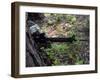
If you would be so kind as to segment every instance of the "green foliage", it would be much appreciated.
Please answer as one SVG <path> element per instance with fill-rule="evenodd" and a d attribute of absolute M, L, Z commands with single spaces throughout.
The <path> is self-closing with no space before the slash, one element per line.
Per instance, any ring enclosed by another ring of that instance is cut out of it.
<path fill-rule="evenodd" d="M 83 64 L 84 61 L 82 60 L 77 60 L 75 64 L 77 65 L 82 64 Z"/>
<path fill-rule="evenodd" d="M 56 59 L 53 61 L 53 65 L 60 65 L 61 64 L 59 60 L 60 59 Z"/>
<path fill-rule="evenodd" d="M 73 15 L 66 15 L 65 19 L 66 17 L 66 21 L 68 21 L 68 23 L 73 24 L 76 22 L 76 17 Z"/>
<path fill-rule="evenodd" d="M 67 43 L 52 43 L 52 47 L 50 48 L 45 49 L 46 52 L 50 59 L 53 60 L 53 65 L 57 65 L 62 64 L 59 59 L 60 57 L 58 59 L 56 55 L 62 55 L 62 56 L 66 55 L 69 57 L 67 58 L 71 58 L 74 62 L 75 60 L 75 64 L 76 62 L 77 64 L 82 62 L 79 61 L 79 63 L 77 59 L 77 55 L 78 55 L 80 50 L 80 46 L 79 42 L 74 42 L 73 44 Z"/>

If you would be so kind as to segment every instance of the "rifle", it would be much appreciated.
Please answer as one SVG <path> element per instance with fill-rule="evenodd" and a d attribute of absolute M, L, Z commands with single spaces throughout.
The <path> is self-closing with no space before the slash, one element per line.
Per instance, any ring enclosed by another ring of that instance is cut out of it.
<path fill-rule="evenodd" d="M 42 33 L 36 32 L 31 36 L 33 36 L 33 40 L 34 39 L 36 43 L 44 43 L 45 44 L 49 42 L 67 42 L 71 43 L 75 41 L 76 41 L 75 35 L 71 36 L 73 37 L 61 38 L 50 38 L 46 37 L 45 33 Z"/>
<path fill-rule="evenodd" d="M 70 36 L 72 37 L 61 38 L 57 37 L 55 38 L 51 38 L 50 36 L 50 38 L 45 35 L 45 33 L 41 33 L 37 31 L 38 32 L 36 32 L 32 35 L 34 40 L 39 46 L 41 49 L 41 47 L 48 48 L 46 47 L 51 47 L 51 42 L 63 42 L 72 43 L 76 41 L 77 41 L 76 36 L 74 35 Z M 77 39 L 80 41 L 90 41 L 87 39 L 88 40 L 84 39 Z"/>

